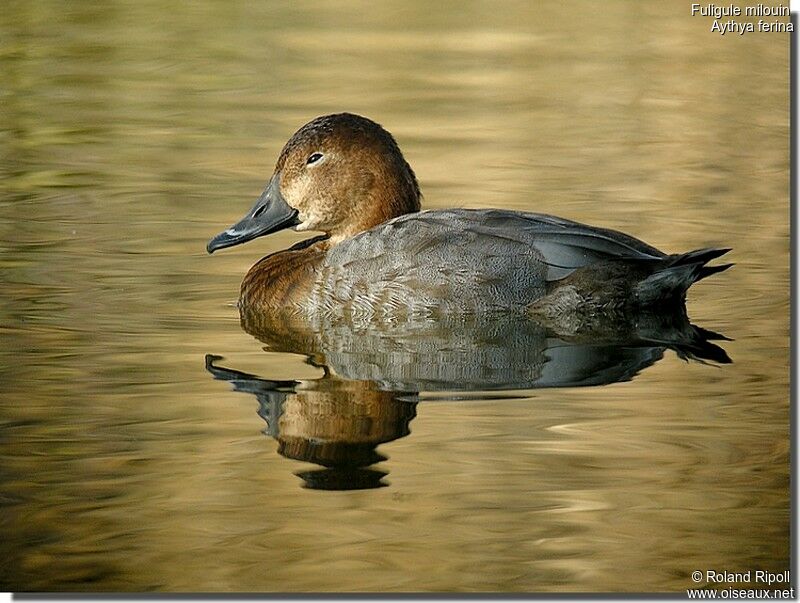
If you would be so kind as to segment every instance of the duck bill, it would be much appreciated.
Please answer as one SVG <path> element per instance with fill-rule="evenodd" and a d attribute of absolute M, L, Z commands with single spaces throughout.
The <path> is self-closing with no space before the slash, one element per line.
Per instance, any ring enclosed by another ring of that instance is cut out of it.
<path fill-rule="evenodd" d="M 280 193 L 279 176 L 277 173 L 272 179 L 253 207 L 243 219 L 231 227 L 214 237 L 207 245 L 208 254 L 217 250 L 241 244 L 256 238 L 299 224 L 297 217 L 298 212 L 287 203 Z"/>

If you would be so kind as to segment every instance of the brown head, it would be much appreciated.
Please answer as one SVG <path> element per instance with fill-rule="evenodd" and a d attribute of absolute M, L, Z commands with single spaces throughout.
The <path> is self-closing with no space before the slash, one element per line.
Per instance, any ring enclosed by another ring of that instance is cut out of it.
<path fill-rule="evenodd" d="M 352 236 L 394 217 L 419 210 L 420 192 L 415 176 L 392 136 L 377 123 L 358 115 L 343 113 L 319 117 L 299 129 L 284 146 L 276 165 L 274 173 L 264 192 L 243 220 L 209 241 L 208 252 L 242 243 L 291 226 L 300 231 L 312 230 L 325 232 L 334 243 Z"/>

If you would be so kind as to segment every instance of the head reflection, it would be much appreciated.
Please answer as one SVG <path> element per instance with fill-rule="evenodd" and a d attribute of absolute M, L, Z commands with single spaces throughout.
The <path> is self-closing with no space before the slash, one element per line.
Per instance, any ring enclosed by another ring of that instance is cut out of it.
<path fill-rule="evenodd" d="M 416 402 L 406 394 L 377 390 L 372 383 L 340 380 L 328 375 L 321 379 L 302 382 L 269 380 L 218 365 L 220 357 L 206 355 L 206 368 L 218 379 L 231 382 L 236 390 L 254 394 L 260 403 L 258 413 L 266 423 L 265 433 L 278 440 L 278 453 L 287 458 L 315 464 L 324 468 L 296 473 L 308 488 L 327 490 L 346 490 L 376 488 L 388 485 L 382 480 L 388 473 L 369 467 L 387 459 L 376 451 L 378 445 L 409 435 L 409 422 L 416 416 Z"/>

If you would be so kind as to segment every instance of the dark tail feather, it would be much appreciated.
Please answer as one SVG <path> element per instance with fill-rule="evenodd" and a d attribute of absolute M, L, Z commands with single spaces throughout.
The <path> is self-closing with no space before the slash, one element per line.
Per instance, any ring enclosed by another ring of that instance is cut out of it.
<path fill-rule="evenodd" d="M 703 279 L 714 274 L 724 271 L 733 266 L 734 266 L 734 262 L 716 266 L 704 266 L 700 268 L 698 277 L 695 282 Z"/>
<path fill-rule="evenodd" d="M 669 266 L 696 264 L 704 264 L 731 251 L 731 248 L 705 248 L 684 253 L 669 256 Z"/>
<path fill-rule="evenodd" d="M 652 274 L 648 276 L 637 285 L 636 289 L 641 305 L 647 305 L 661 303 L 676 299 L 683 300 L 688 289 L 694 282 L 730 268 L 733 264 L 725 264 L 717 266 L 705 266 L 708 262 L 729 252 L 731 248 L 706 248 L 666 257 Z"/>
<path fill-rule="evenodd" d="M 693 282 L 695 282 L 717 273 L 724 271 L 735 264 L 731 263 L 715 266 L 705 266 L 708 262 L 729 252 L 732 248 L 706 248 L 672 256 L 669 266 L 687 265 L 698 264 L 697 276 Z"/>

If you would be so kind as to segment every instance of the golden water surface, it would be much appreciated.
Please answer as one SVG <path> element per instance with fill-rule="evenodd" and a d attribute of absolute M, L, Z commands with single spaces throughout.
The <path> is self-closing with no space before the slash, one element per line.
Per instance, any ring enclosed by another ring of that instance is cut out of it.
<path fill-rule="evenodd" d="M 786 570 L 789 565 L 789 315 L 788 36 L 774 34 L 719 35 L 683 1 L 465 2 L 168 2 L 122 0 L 102 3 L 7 2 L 0 21 L 0 588 L 21 591 L 376 591 L 681 592 L 693 586 L 691 571 Z M 346 110 L 371 117 L 392 131 L 419 178 L 427 207 L 497 207 L 550 213 L 631 233 L 668 252 L 729 245 L 735 267 L 692 287 L 687 308 L 693 323 L 732 339 L 719 342 L 732 364 L 684 362 L 672 348 L 555 347 L 539 333 L 507 324 L 445 328 L 415 347 L 359 329 L 328 330 L 313 348 L 267 346 L 241 328 L 235 303 L 242 274 L 260 257 L 304 238 L 289 230 L 209 257 L 204 243 L 243 215 L 264 185 L 283 143 L 296 128 L 317 115 Z"/>

